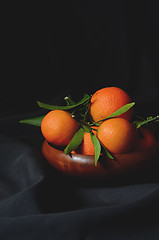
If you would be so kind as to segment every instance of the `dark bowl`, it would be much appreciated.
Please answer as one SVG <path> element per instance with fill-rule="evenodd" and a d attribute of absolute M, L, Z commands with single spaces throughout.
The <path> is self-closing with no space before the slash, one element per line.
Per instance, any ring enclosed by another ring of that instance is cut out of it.
<path fill-rule="evenodd" d="M 149 170 L 150 166 L 156 163 L 158 159 L 159 151 L 159 144 L 158 142 L 150 148 L 143 151 L 138 151 L 129 153 L 121 154 L 114 154 L 115 159 L 110 159 L 103 155 L 101 155 L 98 161 L 97 166 L 95 166 L 95 161 L 94 156 L 78 154 L 65 155 L 63 151 L 57 149 L 50 146 L 48 142 L 45 140 L 42 146 L 42 154 L 53 167 L 64 174 L 72 177 L 76 177 L 84 179 L 92 179 L 90 178 L 97 179 L 111 179 L 118 176 L 122 176 L 125 174 L 129 175 L 129 173 L 135 174 L 136 170 L 143 171 L 141 170 L 145 169 Z"/>

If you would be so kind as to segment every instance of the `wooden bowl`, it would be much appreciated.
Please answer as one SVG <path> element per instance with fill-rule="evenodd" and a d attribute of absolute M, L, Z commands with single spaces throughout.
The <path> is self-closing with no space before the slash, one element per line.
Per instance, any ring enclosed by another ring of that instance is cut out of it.
<path fill-rule="evenodd" d="M 159 152 L 159 143 L 157 143 L 152 147 L 143 151 L 138 151 L 130 153 L 120 154 L 114 154 L 115 159 L 111 159 L 107 158 L 103 155 L 101 155 L 96 167 L 95 164 L 94 156 L 91 156 L 79 154 L 66 155 L 63 151 L 58 150 L 49 145 L 49 143 L 45 140 L 42 146 L 42 154 L 53 167 L 64 174 L 70 176 L 85 179 L 85 178 L 89 179 L 94 178 L 96 179 L 107 178 L 107 179 L 115 177 L 124 175 L 125 173 L 128 174 L 133 171 L 134 174 L 136 169 L 140 169 L 142 172 L 142 169 L 149 168 L 151 164 L 155 163 L 157 161 Z"/>

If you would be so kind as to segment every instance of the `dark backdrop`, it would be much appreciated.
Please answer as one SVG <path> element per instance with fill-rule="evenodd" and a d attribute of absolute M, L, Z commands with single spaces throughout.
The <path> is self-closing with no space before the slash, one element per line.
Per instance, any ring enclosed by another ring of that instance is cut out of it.
<path fill-rule="evenodd" d="M 3 112 L 7 108 L 22 111 L 33 108 L 35 99 L 49 101 L 53 99 L 62 92 L 68 91 L 75 96 L 81 96 L 84 92 L 88 92 L 92 93 L 98 89 L 109 85 L 114 86 L 118 86 L 126 90 L 140 104 L 148 105 L 147 111 L 155 110 L 155 104 L 159 97 L 159 71 L 158 67 L 159 61 L 159 38 L 158 25 L 159 21 L 158 12 L 158 1 L 114 1 L 59 1 L 50 5 L 44 4 L 33 5 L 25 4 L 16 5 L 12 3 L 4 9 L 4 13 L 2 37 L 3 41 L 2 46 L 3 53 L 2 58 L 1 92 L 0 103 Z"/>

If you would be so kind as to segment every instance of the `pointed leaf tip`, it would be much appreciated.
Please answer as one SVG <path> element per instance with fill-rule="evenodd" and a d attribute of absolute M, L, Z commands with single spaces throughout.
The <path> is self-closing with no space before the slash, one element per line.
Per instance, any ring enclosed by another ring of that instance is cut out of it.
<path fill-rule="evenodd" d="M 35 126 L 39 126 L 40 128 L 41 124 L 42 121 L 45 116 L 46 115 L 42 116 L 41 116 L 33 118 L 21 120 L 20 119 L 19 123 L 27 124 Z"/>
<path fill-rule="evenodd" d="M 95 155 L 95 166 L 97 166 L 97 163 L 100 156 L 101 150 L 101 145 L 98 139 L 93 132 L 89 133 L 91 134 L 91 139 L 94 147 Z"/>
<path fill-rule="evenodd" d="M 110 118 L 116 117 L 126 112 L 135 105 L 135 102 L 131 102 L 133 103 L 129 103 L 123 106 L 111 114 L 107 117 L 96 122 L 94 123 L 96 124 L 106 120 Z"/>
<path fill-rule="evenodd" d="M 77 149 L 77 148 L 81 143 L 83 139 L 84 133 L 84 129 L 82 128 L 80 128 L 75 134 L 70 142 L 64 150 L 64 151 L 66 155 L 71 153 L 73 150 Z"/>

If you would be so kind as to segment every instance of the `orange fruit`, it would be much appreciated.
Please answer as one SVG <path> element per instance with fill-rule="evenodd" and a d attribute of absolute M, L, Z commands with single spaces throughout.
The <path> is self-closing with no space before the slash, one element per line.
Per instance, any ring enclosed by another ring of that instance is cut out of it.
<path fill-rule="evenodd" d="M 121 118 L 113 118 L 105 121 L 99 126 L 98 133 L 97 135 L 100 142 L 112 153 L 125 153 L 129 152 L 133 150 L 136 138 L 136 130 L 128 120 Z"/>
<path fill-rule="evenodd" d="M 131 101 L 131 99 L 129 95 L 123 90 L 119 88 L 115 87 L 107 87 L 99 90 L 94 93 L 91 99 L 90 108 L 90 113 L 92 117 L 92 118 L 95 122 L 105 118 L 107 117 L 114 112 L 124 105 L 130 103 Z M 125 113 L 119 116 L 125 119 L 130 120 L 132 117 L 133 112 L 132 108 Z"/>
<path fill-rule="evenodd" d="M 139 150 L 145 150 L 150 148 L 155 145 L 156 141 L 156 139 L 154 135 L 151 130 L 148 129 L 144 127 L 141 127 L 139 130 L 139 134 L 136 144 L 136 149 Z"/>
<path fill-rule="evenodd" d="M 71 153 L 75 153 L 89 155 L 95 155 L 94 147 L 92 141 L 91 142 L 91 137 L 90 133 L 84 132 L 84 136 L 82 141 L 78 148 Z M 97 131 L 93 130 L 93 132 L 97 137 Z M 96 129 L 99 127 L 94 126 L 96 127 L 92 127 Z"/>
<path fill-rule="evenodd" d="M 54 111 L 50 111 L 43 119 L 41 125 L 41 130 L 43 135 L 47 141 L 54 145 L 59 146 L 65 146 L 69 143 L 76 132 L 79 128 L 79 124 L 68 112 L 61 110 L 52 110 Z"/>

